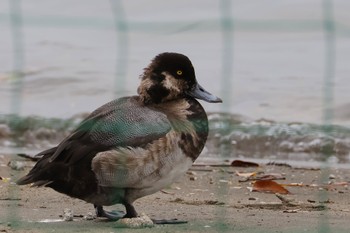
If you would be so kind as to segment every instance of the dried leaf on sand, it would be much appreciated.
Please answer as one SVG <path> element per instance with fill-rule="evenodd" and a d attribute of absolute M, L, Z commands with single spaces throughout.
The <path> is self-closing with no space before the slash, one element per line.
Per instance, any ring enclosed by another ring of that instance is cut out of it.
<path fill-rule="evenodd" d="M 273 173 L 265 174 L 262 172 L 257 172 L 243 173 L 236 171 L 236 175 L 240 177 L 241 177 L 245 178 L 238 181 L 240 182 L 244 182 L 254 180 L 284 180 L 286 179 L 285 176 L 279 173 Z"/>
<path fill-rule="evenodd" d="M 253 183 L 253 186 L 252 191 L 263 192 L 272 193 L 287 194 L 291 193 L 288 190 L 281 185 L 274 181 L 270 180 L 258 180 Z"/>
<path fill-rule="evenodd" d="M 231 166 L 236 167 L 259 167 L 259 164 L 252 162 L 245 161 L 239 160 L 234 160 L 233 162 L 232 160 Z"/>

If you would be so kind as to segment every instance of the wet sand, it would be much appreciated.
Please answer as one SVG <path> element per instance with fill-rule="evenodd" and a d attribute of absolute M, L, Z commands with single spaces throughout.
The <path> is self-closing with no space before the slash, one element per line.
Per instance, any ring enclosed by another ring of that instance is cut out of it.
<path fill-rule="evenodd" d="M 159 225 L 152 228 L 133 230 L 139 232 L 264 232 L 349 232 L 350 206 L 350 170 L 338 169 L 310 169 L 271 165 L 262 165 L 256 168 L 251 168 L 220 166 L 193 166 L 189 172 L 168 188 L 155 194 L 140 199 L 135 202 L 135 206 L 139 213 L 144 213 L 153 218 L 162 218 L 168 219 L 175 218 L 188 221 L 188 224 L 174 225 Z M 87 220 L 83 218 L 89 213 L 94 213 L 93 206 L 82 201 L 65 196 L 47 188 L 31 188 L 27 186 L 18 186 L 0 179 L 0 232 L 128 232 L 132 229 L 116 228 L 116 222 L 109 222 L 103 219 Z M 241 182 L 245 179 L 237 175 L 236 171 L 243 173 L 254 172 L 261 172 L 265 174 L 277 173 L 286 179 L 275 181 L 281 184 L 290 184 L 297 183 L 303 186 L 285 186 L 291 194 L 281 196 L 288 200 L 283 202 L 273 193 L 251 192 L 252 181 Z M 17 177 L 26 173 L 34 163 L 28 161 L 24 170 L 18 171 L 3 165 L 6 161 L 2 161 L 3 166 L 0 167 L 0 176 L 4 178 L 10 177 L 12 182 Z M 63 212 L 67 207 L 74 212 L 74 221 L 69 222 L 61 221 Z M 105 209 L 124 210 L 122 206 L 116 205 Z M 43 223 L 44 219 L 51 221 Z M 61 222 L 52 222 L 59 219 Z"/>

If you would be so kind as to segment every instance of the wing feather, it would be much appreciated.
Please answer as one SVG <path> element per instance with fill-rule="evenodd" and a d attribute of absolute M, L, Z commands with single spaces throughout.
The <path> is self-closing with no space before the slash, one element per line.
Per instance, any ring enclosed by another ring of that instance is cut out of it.
<path fill-rule="evenodd" d="M 142 147 L 147 144 L 164 136 L 170 131 L 171 125 L 167 117 L 164 113 L 154 110 L 142 104 L 136 96 L 117 99 L 102 106 L 90 114 L 78 127 L 73 133 L 59 144 L 55 152 L 50 159 L 50 163 L 57 160 L 72 164 L 88 156 L 92 159 L 97 153 L 121 147 Z"/>

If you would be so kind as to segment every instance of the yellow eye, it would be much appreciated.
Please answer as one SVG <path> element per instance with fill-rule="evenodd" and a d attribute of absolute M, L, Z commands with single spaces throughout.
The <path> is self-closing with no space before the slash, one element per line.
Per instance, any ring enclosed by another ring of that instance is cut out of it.
<path fill-rule="evenodd" d="M 182 75 L 182 70 L 179 70 L 175 73 L 177 73 L 177 75 Z"/>

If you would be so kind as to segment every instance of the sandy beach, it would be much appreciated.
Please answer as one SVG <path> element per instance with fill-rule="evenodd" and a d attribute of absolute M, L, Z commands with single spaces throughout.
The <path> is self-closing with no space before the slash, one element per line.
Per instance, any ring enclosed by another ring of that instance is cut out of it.
<path fill-rule="evenodd" d="M 189 222 L 187 224 L 173 225 L 157 225 L 152 228 L 133 230 L 139 232 L 276 232 L 349 232 L 350 204 L 349 188 L 350 170 L 338 169 L 300 168 L 286 166 L 268 165 L 261 165 L 257 167 L 207 166 L 199 164 L 192 167 L 189 172 L 170 187 L 158 193 L 137 200 L 135 206 L 139 213 L 144 213 L 152 218 L 165 219 L 175 218 Z M 62 195 L 48 188 L 32 188 L 28 186 L 20 187 L 12 183 L 17 177 L 25 173 L 34 163 L 26 160 L 24 170 L 18 171 L 3 164 L 8 161 L 3 160 L 0 175 L 2 179 L 0 183 L 0 232 L 130 232 L 129 228 L 117 228 L 117 223 L 99 219 L 86 220 L 86 216 L 94 213 L 93 205 Z M 288 190 L 291 194 L 283 195 L 261 192 L 252 192 L 254 179 L 258 179 L 272 175 L 280 180 L 274 180 Z M 74 214 L 73 221 L 62 221 L 62 215 L 65 209 L 70 209 Z M 122 206 L 116 205 L 105 209 L 114 210 L 123 210 Z M 249 173 L 256 175 L 248 177 Z"/>

